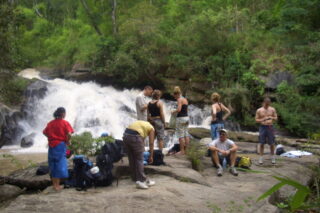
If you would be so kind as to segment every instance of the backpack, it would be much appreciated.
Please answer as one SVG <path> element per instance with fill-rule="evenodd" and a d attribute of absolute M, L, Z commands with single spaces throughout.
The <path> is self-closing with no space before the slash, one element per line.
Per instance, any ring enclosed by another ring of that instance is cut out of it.
<path fill-rule="evenodd" d="M 153 155 L 153 161 L 152 165 L 156 165 L 157 166 L 161 165 L 165 165 L 163 158 L 164 160 L 164 156 L 161 150 L 154 150 Z"/>
<path fill-rule="evenodd" d="M 87 177 L 86 172 L 92 168 L 93 167 L 93 163 L 86 157 L 83 155 L 76 155 L 73 159 L 74 168 L 73 169 L 73 174 L 75 178 L 75 186 L 77 190 L 85 190 L 92 185 L 92 181 Z"/>
<path fill-rule="evenodd" d="M 114 141 L 116 142 L 110 143 L 106 143 L 102 148 L 102 154 L 107 155 L 109 155 L 111 158 L 113 163 L 120 161 L 124 155 L 123 146 L 123 145 L 122 141 L 118 140 Z"/>
<path fill-rule="evenodd" d="M 241 157 L 237 157 L 236 162 L 236 166 L 239 167 L 247 169 L 251 169 L 250 168 L 252 164 L 252 162 L 250 158 L 248 157 L 243 156 Z"/>
<path fill-rule="evenodd" d="M 45 175 L 49 173 L 49 166 L 41 166 L 37 169 L 36 174 L 36 175 L 41 176 L 41 175 Z"/>
<path fill-rule="evenodd" d="M 94 177 L 94 185 L 97 186 L 108 186 L 112 184 L 113 178 L 112 172 L 113 164 L 112 158 L 107 154 L 101 154 L 96 157 L 96 164 L 99 168 L 99 174 Z"/>
<path fill-rule="evenodd" d="M 276 146 L 276 155 L 280 155 L 284 153 L 285 153 L 284 147 L 280 144 Z"/>

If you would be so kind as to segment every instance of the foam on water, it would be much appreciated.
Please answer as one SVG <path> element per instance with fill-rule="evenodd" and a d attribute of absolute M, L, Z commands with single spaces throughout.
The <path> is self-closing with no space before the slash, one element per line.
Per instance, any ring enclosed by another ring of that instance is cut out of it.
<path fill-rule="evenodd" d="M 127 89 L 120 91 L 110 86 L 102 87 L 93 82 L 79 83 L 61 79 L 47 80 L 49 84 L 45 97 L 41 99 L 33 100 L 33 103 L 27 103 L 33 105 L 30 115 L 31 119 L 20 122 L 24 132 L 23 136 L 35 133 L 35 142 L 33 146 L 29 148 L 23 148 L 16 150 L 19 152 L 47 152 L 47 140 L 42 131 L 48 122 L 53 119 L 52 114 L 56 108 L 62 106 L 66 108 L 67 114 L 65 119 L 71 123 L 75 130 L 76 135 L 85 131 L 90 131 L 94 137 L 100 136 L 102 132 L 107 132 L 111 134 L 116 138 L 121 139 L 125 127 L 136 119 L 135 99 L 140 91 L 132 89 L 127 91 Z M 206 119 L 207 114 L 201 109 L 195 106 L 189 105 L 190 124 L 193 126 L 201 126 Z M 170 113 L 176 103 L 172 101 L 165 101 L 165 113 L 166 121 L 169 121 L 171 115 Z M 27 78 L 38 77 L 39 79 L 39 74 L 33 70 L 29 69 L 23 71 L 20 75 Z M 174 143 L 170 141 L 166 146 L 170 146 Z"/>

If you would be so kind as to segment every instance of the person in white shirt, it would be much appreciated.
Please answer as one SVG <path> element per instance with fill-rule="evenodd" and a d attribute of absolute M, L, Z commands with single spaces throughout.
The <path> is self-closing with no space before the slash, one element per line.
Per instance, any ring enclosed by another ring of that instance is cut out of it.
<path fill-rule="evenodd" d="M 154 89 L 150 86 L 145 86 L 143 91 L 136 97 L 136 106 L 137 116 L 137 120 L 140 120 L 147 121 L 147 108 L 148 104 L 147 97 L 151 97 L 153 90 Z"/>
<path fill-rule="evenodd" d="M 217 175 L 221 177 L 223 173 L 223 169 L 222 165 L 224 160 L 225 159 L 230 166 L 230 173 L 234 175 L 234 176 L 238 176 L 238 172 L 235 168 L 236 156 L 237 158 L 236 153 L 238 149 L 237 145 L 231 140 L 227 138 L 227 130 L 222 128 L 219 132 L 220 134 L 219 138 L 218 138 L 214 140 L 209 144 L 209 148 L 212 152 L 212 157 L 214 165 L 217 167 Z"/>

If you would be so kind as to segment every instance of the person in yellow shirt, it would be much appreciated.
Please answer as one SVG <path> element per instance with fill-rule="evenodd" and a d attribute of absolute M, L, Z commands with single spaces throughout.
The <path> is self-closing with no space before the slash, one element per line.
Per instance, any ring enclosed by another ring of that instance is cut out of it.
<path fill-rule="evenodd" d="M 145 150 L 144 138 L 149 137 L 149 153 L 150 151 L 149 163 L 153 163 L 153 155 L 154 145 L 155 131 L 153 127 L 149 122 L 139 120 L 130 124 L 126 129 L 123 136 L 123 141 L 127 149 L 129 162 L 129 166 L 131 170 L 132 180 L 136 182 L 137 188 L 142 189 L 148 189 L 150 186 L 155 185 L 155 182 L 147 178 L 144 172 L 143 157 L 143 153 Z"/>

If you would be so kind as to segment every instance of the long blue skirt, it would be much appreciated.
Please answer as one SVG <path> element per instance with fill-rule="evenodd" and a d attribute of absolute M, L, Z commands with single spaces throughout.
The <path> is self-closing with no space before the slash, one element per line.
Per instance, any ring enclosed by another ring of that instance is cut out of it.
<path fill-rule="evenodd" d="M 68 178 L 68 162 L 66 156 L 66 146 L 65 142 L 61 142 L 60 144 L 53 148 L 51 147 L 49 147 L 48 154 L 48 161 L 50 172 L 51 177 L 54 178 Z"/>

